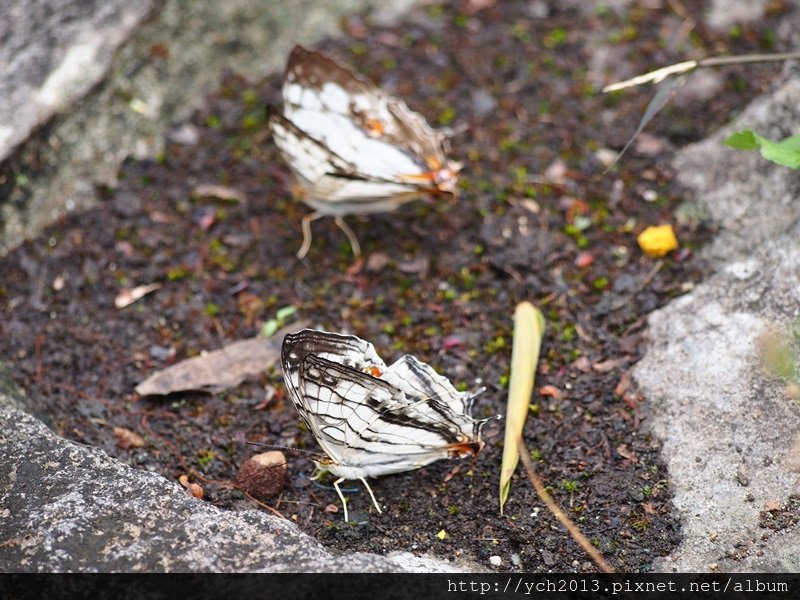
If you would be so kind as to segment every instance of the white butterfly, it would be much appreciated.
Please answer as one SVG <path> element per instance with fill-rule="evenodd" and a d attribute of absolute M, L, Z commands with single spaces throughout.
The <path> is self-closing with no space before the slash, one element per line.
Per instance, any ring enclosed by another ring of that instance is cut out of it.
<path fill-rule="evenodd" d="M 296 46 L 288 59 L 283 82 L 283 113 L 271 115 L 270 126 L 276 143 L 303 188 L 303 201 L 316 210 L 302 219 L 304 239 L 297 256 L 302 259 L 309 250 L 312 238 L 310 222 L 324 216 L 334 216 L 337 224 L 349 238 L 356 259 L 361 255 L 358 240 L 342 218 L 346 215 L 392 211 L 408 201 L 430 194 L 454 196 L 460 164 L 446 159 L 446 133 L 432 129 L 421 115 L 411 110 L 401 101 L 393 98 L 367 80 L 319 53 Z"/>
<path fill-rule="evenodd" d="M 359 479 L 364 483 L 379 514 L 381 510 L 365 478 L 413 470 L 440 459 L 474 456 L 484 445 L 479 432 L 488 419 L 475 420 L 469 414 L 476 393 L 458 392 L 447 379 L 437 374 L 433 368 L 409 355 L 404 356 L 388 367 L 377 354 L 372 344 L 354 336 L 306 329 L 284 337 L 281 357 L 284 377 L 290 396 L 307 427 L 327 455 L 315 461 L 318 467 L 337 476 L 334 486 L 344 506 L 344 519 L 348 520 L 347 506 L 338 484 L 347 479 Z"/>

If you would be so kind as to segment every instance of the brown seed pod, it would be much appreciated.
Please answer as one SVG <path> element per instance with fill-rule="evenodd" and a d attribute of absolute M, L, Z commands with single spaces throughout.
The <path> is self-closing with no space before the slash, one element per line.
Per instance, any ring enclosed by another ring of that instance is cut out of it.
<path fill-rule="evenodd" d="M 270 451 L 253 456 L 242 464 L 236 476 L 236 482 L 239 488 L 259 500 L 268 500 L 277 495 L 284 487 L 288 478 L 286 459 L 283 453 L 279 451 Z"/>

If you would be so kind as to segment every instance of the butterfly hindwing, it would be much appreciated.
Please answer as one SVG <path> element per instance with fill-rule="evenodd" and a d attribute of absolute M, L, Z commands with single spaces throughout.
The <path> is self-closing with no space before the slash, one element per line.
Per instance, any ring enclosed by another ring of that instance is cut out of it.
<path fill-rule="evenodd" d="M 426 369 L 418 372 L 414 383 L 395 385 L 402 371 L 398 368 L 390 378 L 383 378 L 394 366 L 387 368 L 369 343 L 354 337 L 309 330 L 305 330 L 285 338 L 282 354 L 284 374 L 290 395 L 307 426 L 334 464 L 337 474 L 359 476 L 375 476 L 417 468 L 439 459 L 454 455 L 454 448 L 469 447 L 477 438 L 480 424 L 443 398 L 451 391 L 438 380 L 428 383 L 421 383 L 429 373 Z M 432 389 L 437 397 L 426 395 L 425 389 Z M 423 365 L 401 359 L 404 364 Z"/>

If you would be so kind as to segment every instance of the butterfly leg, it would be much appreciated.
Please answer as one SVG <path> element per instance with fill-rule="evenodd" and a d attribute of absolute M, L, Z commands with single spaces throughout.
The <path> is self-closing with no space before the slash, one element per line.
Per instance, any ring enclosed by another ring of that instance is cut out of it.
<path fill-rule="evenodd" d="M 335 224 L 344 232 L 350 243 L 356 262 L 360 261 L 361 253 L 360 245 L 354 233 L 341 216 L 335 216 Z"/>
<path fill-rule="evenodd" d="M 345 480 L 345 478 L 341 477 L 335 481 L 334 481 L 333 485 L 342 503 L 344 514 L 344 518 L 345 522 L 349 522 L 347 504 L 339 486 L 339 484 Z"/>
<path fill-rule="evenodd" d="M 297 254 L 298 259 L 303 259 L 309 251 L 312 241 L 311 222 L 324 216 L 322 213 L 314 212 L 304 216 L 302 220 L 303 242 L 301 247 Z"/>
<path fill-rule="evenodd" d="M 361 482 L 362 482 L 369 493 L 373 502 L 373 503 L 377 510 L 379 514 L 382 514 L 382 511 L 376 499 L 372 490 L 364 477 L 360 477 Z"/>

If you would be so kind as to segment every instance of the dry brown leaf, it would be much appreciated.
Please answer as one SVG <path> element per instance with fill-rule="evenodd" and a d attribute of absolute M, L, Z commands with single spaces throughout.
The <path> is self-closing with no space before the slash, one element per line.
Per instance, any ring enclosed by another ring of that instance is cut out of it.
<path fill-rule="evenodd" d="M 626 445 L 622 444 L 616 448 L 617 453 L 623 457 L 635 463 L 639 462 L 636 453 L 628 449 Z"/>
<path fill-rule="evenodd" d="M 227 201 L 242 203 L 246 202 L 246 197 L 244 193 L 239 190 L 222 185 L 210 184 L 198 184 L 192 191 L 192 196 L 203 197 L 209 197 Z"/>
<path fill-rule="evenodd" d="M 143 285 L 132 288 L 123 288 L 115 298 L 114 303 L 116 308 L 121 309 L 126 307 L 134 303 L 146 295 L 160 288 L 162 284 L 154 283 L 153 284 Z"/>
<path fill-rule="evenodd" d="M 462 465 L 458 464 L 449 471 L 445 476 L 443 480 L 445 483 L 450 481 L 454 476 L 460 472 Z"/>
<path fill-rule="evenodd" d="M 188 490 L 192 496 L 198 499 L 202 500 L 204 496 L 204 492 L 203 487 L 196 483 L 190 483 L 188 486 Z"/>
<path fill-rule="evenodd" d="M 155 395 L 164 395 L 181 391 L 207 391 L 213 393 L 234 387 L 248 378 L 257 376 L 274 364 L 279 357 L 281 344 L 285 334 L 304 328 L 308 323 L 298 323 L 283 328 L 270 338 L 259 336 L 234 342 L 222 348 L 183 361 L 155 373 L 137 386 L 136 391 L 140 396 Z"/>
<path fill-rule="evenodd" d="M 112 432 L 117 441 L 118 448 L 124 449 L 139 448 L 145 446 L 145 440 L 137 433 L 121 427 L 114 427 L 113 432 Z"/>
<path fill-rule="evenodd" d="M 552 397 L 556 399 L 561 399 L 563 396 L 562 392 L 554 386 L 550 385 L 544 385 L 539 390 L 539 394 L 543 396 L 547 396 Z"/>
<path fill-rule="evenodd" d="M 630 385 L 631 381 L 631 376 L 629 372 L 623 374 L 614 391 L 614 394 L 619 397 L 622 397 L 628 389 Z"/>
<path fill-rule="evenodd" d="M 608 372 L 612 370 L 624 362 L 623 359 L 611 359 L 596 363 L 593 365 L 593 369 L 598 372 Z"/>
<path fill-rule="evenodd" d="M 324 512 L 329 513 L 338 513 L 339 509 L 337 505 L 333 503 L 330 503 L 332 504 L 328 504 L 324 509 Z"/>

